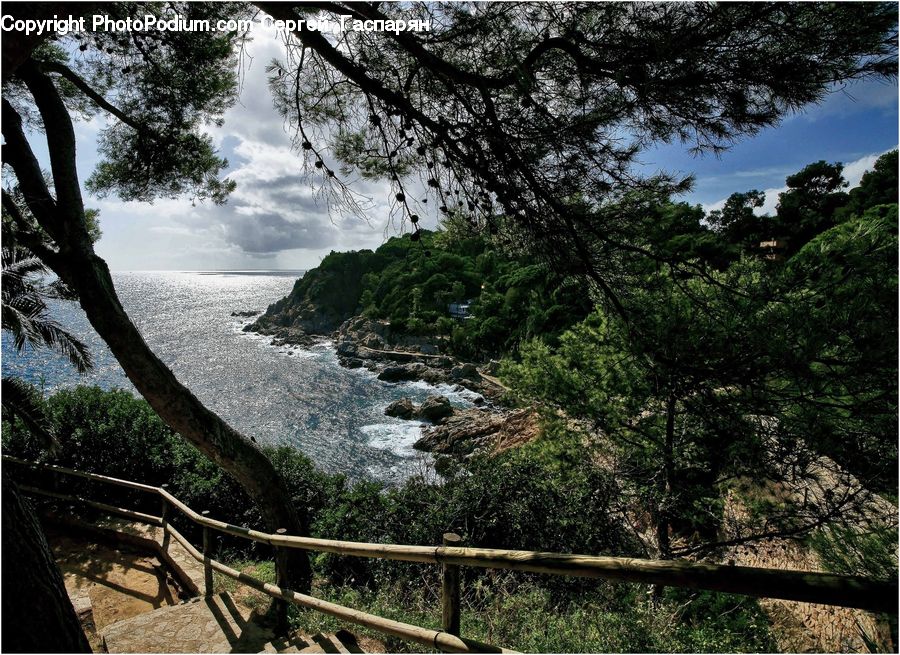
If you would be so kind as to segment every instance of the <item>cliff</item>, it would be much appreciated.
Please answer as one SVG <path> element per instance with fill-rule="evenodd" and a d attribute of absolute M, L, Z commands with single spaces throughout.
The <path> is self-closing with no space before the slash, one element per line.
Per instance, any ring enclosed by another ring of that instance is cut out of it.
<path fill-rule="evenodd" d="M 323 259 L 322 263 L 298 279 L 289 295 L 274 303 L 253 323 L 244 330 L 287 337 L 291 332 L 311 334 L 328 334 L 334 331 L 346 320 L 357 313 L 363 288 L 363 277 L 377 268 L 378 256 L 370 250 L 342 253 L 333 252 Z"/>

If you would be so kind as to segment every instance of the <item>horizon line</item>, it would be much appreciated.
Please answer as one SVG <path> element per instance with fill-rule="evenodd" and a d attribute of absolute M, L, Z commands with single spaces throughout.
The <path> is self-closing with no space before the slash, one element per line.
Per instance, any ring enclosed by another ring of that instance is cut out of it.
<path fill-rule="evenodd" d="M 248 268 L 244 269 L 236 268 L 219 269 L 208 268 L 204 269 L 110 269 L 110 273 L 132 273 L 171 272 L 194 273 L 203 273 L 207 272 L 222 273 L 233 272 L 237 273 L 254 272 L 305 272 L 309 270 L 308 268 L 287 268 L 283 269 L 271 268 Z"/>

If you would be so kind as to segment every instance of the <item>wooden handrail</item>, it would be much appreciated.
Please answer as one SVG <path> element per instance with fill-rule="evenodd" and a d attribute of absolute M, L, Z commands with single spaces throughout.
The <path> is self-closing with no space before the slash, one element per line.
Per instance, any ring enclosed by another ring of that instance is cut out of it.
<path fill-rule="evenodd" d="M 336 617 L 375 629 L 388 634 L 428 646 L 445 652 L 506 653 L 518 652 L 455 636 L 443 631 L 429 629 L 380 617 L 279 587 L 259 580 L 210 558 L 209 563 L 213 569 L 244 584 L 273 597 L 329 614 Z M 203 562 L 205 557 L 182 535 L 174 527 L 166 526 L 166 530 L 198 561 Z"/>
<path fill-rule="evenodd" d="M 898 581 L 878 581 L 862 577 L 817 572 L 720 565 L 690 561 L 660 560 L 498 549 L 403 545 L 354 542 L 265 533 L 202 516 L 161 488 L 57 466 L 32 462 L 4 455 L 2 460 L 159 494 L 196 523 L 222 532 L 276 546 L 363 557 L 524 571 L 554 575 L 585 577 L 697 589 L 840 606 L 896 614 L 898 606 Z"/>
<path fill-rule="evenodd" d="M 139 521 L 153 525 L 161 525 L 162 522 L 160 517 L 110 505 L 75 496 L 44 490 L 36 487 L 24 485 L 19 485 L 19 488 L 24 492 L 72 502 L 78 502 L 102 511 L 121 515 Z"/>

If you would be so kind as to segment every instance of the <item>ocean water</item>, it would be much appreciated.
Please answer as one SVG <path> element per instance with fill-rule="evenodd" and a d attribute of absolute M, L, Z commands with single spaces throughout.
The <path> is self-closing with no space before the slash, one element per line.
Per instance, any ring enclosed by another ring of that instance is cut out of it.
<path fill-rule="evenodd" d="M 254 319 L 231 317 L 233 310 L 262 310 L 289 292 L 301 271 L 232 272 L 122 272 L 112 274 L 120 300 L 151 348 L 203 402 L 237 429 L 265 444 L 290 444 L 301 450 L 327 471 L 344 473 L 354 479 L 376 479 L 393 485 L 428 467 L 428 456 L 411 448 L 421 434 L 420 423 L 387 417 L 383 413 L 388 403 L 406 396 L 418 403 L 437 392 L 447 396 L 455 406 L 470 406 L 473 392 L 455 392 L 445 384 L 436 387 L 420 382 L 393 384 L 382 382 L 367 370 L 340 367 L 332 344 L 328 341 L 311 348 L 270 346 L 270 338 L 242 332 L 242 327 Z M 53 317 L 88 344 L 95 361 L 95 369 L 82 376 L 51 350 L 38 350 L 17 354 L 5 332 L 2 343 L 2 374 L 20 377 L 52 393 L 55 389 L 83 384 L 135 391 L 109 350 L 93 330 L 77 303 L 53 303 Z"/>

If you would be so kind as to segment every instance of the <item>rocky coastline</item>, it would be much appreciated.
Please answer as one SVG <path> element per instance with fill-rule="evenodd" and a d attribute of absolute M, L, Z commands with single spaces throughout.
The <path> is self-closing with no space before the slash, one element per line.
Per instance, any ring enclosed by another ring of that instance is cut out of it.
<path fill-rule="evenodd" d="M 441 396 L 430 397 L 422 406 L 415 406 L 408 398 L 393 403 L 385 412 L 401 419 L 428 421 L 423 427 L 423 437 L 413 446 L 420 450 L 441 454 L 465 456 L 477 451 L 491 450 L 529 438 L 537 433 L 537 421 L 530 409 L 513 411 L 504 408 L 502 400 L 506 389 L 492 375 L 495 364 L 480 368 L 474 364 L 462 361 L 441 352 L 440 342 L 432 338 L 393 333 L 389 322 L 354 316 L 334 328 L 333 317 L 307 315 L 299 320 L 284 321 L 282 315 L 266 312 L 242 329 L 270 337 L 274 346 L 291 345 L 307 348 L 327 340 L 333 341 L 340 364 L 348 368 L 366 368 L 383 381 L 393 383 L 421 380 L 430 384 L 447 384 L 458 390 L 466 389 L 477 394 L 474 408 L 461 410 L 451 407 L 448 400 Z"/>
<path fill-rule="evenodd" d="M 428 421 L 432 424 L 424 426 L 422 437 L 413 444 L 415 449 L 442 455 L 464 457 L 477 453 L 497 453 L 524 444 L 536 437 L 540 430 L 537 412 L 529 408 L 513 410 L 500 408 L 478 407 L 467 409 L 452 408 L 448 399 L 442 396 L 430 396 L 420 406 L 405 398 L 393 403 L 384 411 L 387 416 Z"/>
<path fill-rule="evenodd" d="M 265 314 L 243 328 L 244 332 L 252 332 L 272 337 L 272 345 L 292 345 L 310 347 L 327 339 L 334 341 L 339 363 L 348 368 L 365 368 L 377 374 L 379 380 L 393 383 L 419 380 L 432 384 L 448 384 L 461 387 L 479 394 L 491 403 L 499 403 L 506 390 L 499 382 L 490 377 L 491 367 L 479 368 L 475 365 L 441 353 L 440 347 L 432 338 L 393 334 L 390 323 L 357 316 L 346 320 L 334 330 L 319 330 L 315 328 L 329 322 L 313 321 L 311 325 L 295 321 L 287 326 Z"/>

